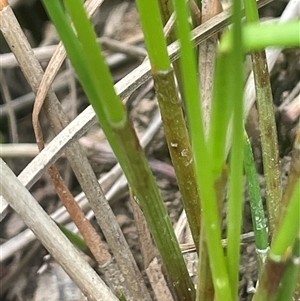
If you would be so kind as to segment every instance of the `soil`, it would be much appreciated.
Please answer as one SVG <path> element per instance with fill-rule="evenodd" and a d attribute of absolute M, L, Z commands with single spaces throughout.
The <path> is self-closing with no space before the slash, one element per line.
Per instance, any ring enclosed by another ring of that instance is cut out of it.
<path fill-rule="evenodd" d="M 77 288 L 55 262 L 48 258 L 46 250 L 38 243 L 34 243 L 2 263 L 1 268 L 0 290 L 1 300 L 13 301 L 26 300 L 83 300 Z M 271 74 L 271 80 L 278 135 L 283 185 L 288 175 L 291 152 L 299 118 L 299 107 L 291 108 L 284 103 L 300 79 L 300 49 L 288 49 L 281 54 Z M 147 149 L 147 154 L 152 165 L 159 187 L 173 223 L 176 224 L 182 212 L 181 198 L 162 129 L 160 129 Z M 122 41 L 138 36 L 141 30 L 133 1 L 104 1 L 100 12 L 93 18 L 99 35 Z M 33 47 L 56 43 L 58 39 L 49 23 L 40 1 L 31 1 L 15 1 L 14 11 Z M 241 248 L 240 283 L 240 301 L 250 301 L 257 281 L 257 265 L 250 209 L 247 191 L 245 197 L 244 222 L 242 232 L 250 234 L 243 242 Z M 13 138 L 11 122 L 5 110 L 6 104 L 4 93 L 0 94 L 1 127 L 2 141 L 6 143 L 35 143 L 31 117 L 33 99 L 24 104 L 21 108 L 15 107 L 17 137 Z M 143 133 L 156 113 L 157 105 L 152 81 L 149 81 L 136 91 L 127 101 L 127 106 L 138 133 Z M 95 173 L 100 177 L 111 169 L 116 162 L 115 158 L 99 126 L 95 125 L 81 141 L 84 146 Z M 143 270 L 143 262 L 128 192 L 124 189 L 111 200 L 111 206 L 139 266 Z M 29 190 L 49 214 L 54 212 L 61 204 L 47 175 L 45 175 Z M 20 104 L 20 97 L 29 93 L 30 89 L 19 68 L 3 69 L 11 101 Z M 263 199 L 265 194 L 260 142 L 257 124 L 257 111 L 254 105 L 250 113 L 247 127 L 252 143 L 259 174 Z M 76 101 L 71 102 L 67 84 L 56 93 L 72 119 L 88 106 L 88 102 L 78 82 L 76 80 Z M 0 225 L 0 240 L 4 242 L 17 235 L 27 227 L 14 212 L 10 211 Z M 138 58 L 127 57 L 111 67 L 115 82 L 132 70 L 142 61 Z M 79 194 L 81 190 L 65 158 L 60 158 L 56 164 L 74 195 Z M 260 11 L 262 17 L 278 17 L 288 1 L 277 0 Z M 6 158 L 5 160 L 17 175 L 21 172 L 32 158 Z M 42 117 L 42 125 L 48 142 L 54 137 L 46 120 Z M 10 52 L 1 35 L 0 40 L 0 54 Z M 188 252 L 185 259 L 193 265 L 191 257 L 194 252 Z M 20 268 L 18 274 L 7 280 L 16 268 Z M 103 237 L 101 230 L 95 221 L 92 222 Z M 62 289 L 69 292 L 62 296 L 58 291 Z M 107 56 L 112 55 L 113 51 L 107 51 Z M 61 69 L 70 68 L 66 64 Z M 27 255 L 28 261 L 23 262 Z M 180 243 L 186 243 L 185 239 Z"/>

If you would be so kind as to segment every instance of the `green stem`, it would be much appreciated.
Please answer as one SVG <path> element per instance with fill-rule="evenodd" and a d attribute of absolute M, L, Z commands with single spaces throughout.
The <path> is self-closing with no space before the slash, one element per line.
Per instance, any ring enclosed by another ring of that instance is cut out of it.
<path fill-rule="evenodd" d="M 158 97 L 159 105 L 162 117 L 169 150 L 176 174 L 178 184 L 182 197 L 192 235 L 197 251 L 199 251 L 200 221 L 201 217 L 200 199 L 196 182 L 196 177 L 193 156 L 188 134 L 184 118 L 177 91 L 173 72 L 171 71 L 167 73 L 163 72 L 152 73 L 155 82 L 155 86 Z"/>
<path fill-rule="evenodd" d="M 300 47 L 300 34 L 299 36 L 300 21 L 290 21 L 285 23 L 269 24 L 248 24 L 243 26 L 244 44 L 245 51 L 261 50 L 271 46 L 274 47 Z M 232 50 L 232 46 L 231 41 L 232 31 L 228 31 L 223 35 L 222 42 L 222 51 L 228 51 Z"/>
<path fill-rule="evenodd" d="M 209 150 L 211 154 L 213 166 L 213 171 L 215 176 L 218 177 L 223 169 L 224 163 L 226 159 L 226 137 L 229 123 L 232 116 L 232 112 L 233 108 L 232 102 L 228 101 L 230 97 L 230 91 L 229 87 L 230 83 L 230 76 L 223 76 L 227 73 L 228 67 L 230 64 L 230 55 L 227 53 L 222 53 L 218 52 L 216 58 L 215 77 L 214 84 L 213 97 L 211 115 L 211 120 L 209 136 L 208 142 Z"/>
<path fill-rule="evenodd" d="M 157 1 L 148 1 L 138 0 L 137 4 L 140 16 L 147 48 L 152 69 L 155 73 L 158 71 L 170 71 L 170 60 L 167 51 L 167 46 L 166 41 L 164 37 L 162 21 L 159 8 Z"/>
<path fill-rule="evenodd" d="M 245 49 L 251 49 L 256 50 L 263 49 L 270 46 L 285 47 L 300 47 L 300 37 L 299 32 L 300 24 L 299 20 L 296 21 L 290 21 L 285 23 L 269 24 L 254 24 L 246 25 L 244 29 L 245 41 L 244 39 Z"/>
<path fill-rule="evenodd" d="M 70 1 L 66 0 L 64 2 L 67 10 L 70 14 L 77 32 L 78 38 L 81 43 L 81 46 L 84 57 L 89 67 L 90 79 L 93 83 L 98 95 L 98 101 L 93 103 L 95 110 L 104 110 L 108 121 L 115 124 L 123 123 L 126 119 L 126 112 L 119 98 L 114 90 L 113 81 L 108 66 L 102 53 L 101 44 L 97 44 L 96 42 L 91 43 L 91 41 L 96 41 L 97 37 L 93 28 L 90 20 L 86 17 L 86 13 L 81 0 Z M 101 79 L 101 84 L 107 88 L 102 90 L 99 82 Z"/>
<path fill-rule="evenodd" d="M 189 275 L 184 261 L 170 220 L 166 208 L 161 200 L 161 196 L 156 184 L 154 176 L 149 171 L 149 165 L 145 156 L 141 156 L 142 151 L 137 138 L 131 127 L 119 128 L 114 131 L 117 138 L 121 142 L 119 147 L 121 152 L 127 152 L 127 156 L 123 161 L 121 165 L 133 190 L 134 194 L 137 196 L 137 200 L 142 209 L 148 223 L 152 235 L 162 258 L 163 262 L 179 300 L 187 301 L 194 300 L 194 286 Z M 129 153 L 126 151 L 129 149 L 133 150 Z"/>
<path fill-rule="evenodd" d="M 209 301 L 213 301 L 215 292 L 213 282 L 212 275 L 210 267 L 208 250 L 206 237 L 205 236 L 204 225 L 201 225 L 200 250 L 198 264 L 198 281 L 196 301 L 200 301 L 204 300 Z M 225 167 L 220 177 L 215 180 L 215 190 L 218 204 L 219 216 L 223 215 L 222 214 L 224 196 L 225 188 L 227 184 L 228 178 L 228 171 L 227 167 Z M 203 219 L 202 220 L 202 224 L 204 224 Z"/>
<path fill-rule="evenodd" d="M 209 258 L 208 247 L 206 241 L 205 233 L 204 228 L 204 220 L 202 219 L 201 231 L 200 234 L 201 236 L 199 248 L 198 271 L 198 281 L 197 290 L 196 301 L 207 300 L 207 301 L 212 300 L 214 300 L 214 296 L 215 294 L 212 275 L 209 262 Z"/>
<path fill-rule="evenodd" d="M 223 54 L 217 53 L 216 58 L 213 97 L 211 107 L 211 116 L 208 139 L 208 146 L 212 164 L 213 176 L 216 182 L 215 184 L 215 188 L 219 210 L 219 216 L 221 216 L 224 195 L 223 193 L 224 183 L 227 179 L 222 183 L 222 175 L 220 179 L 221 172 L 224 167 L 226 156 L 225 148 L 226 136 L 228 126 L 232 110 L 229 106 L 228 97 L 228 81 L 229 77 L 224 75 L 227 71 L 229 54 Z M 200 252 L 198 268 L 198 278 L 197 301 L 206 300 L 213 300 L 214 296 L 214 289 L 212 283 L 212 278 L 209 266 L 209 255 L 204 253 L 208 252 L 206 240 L 204 233 L 200 236 Z"/>
<path fill-rule="evenodd" d="M 259 262 L 259 270 L 261 271 L 265 261 L 268 249 L 269 249 L 268 242 L 267 226 L 265 221 L 265 217 L 263 205 L 261 195 L 259 181 L 257 174 L 253 155 L 251 145 L 246 133 L 245 134 L 245 144 L 244 151 L 245 155 L 244 158 L 244 167 L 247 178 L 250 198 L 250 204 L 251 208 L 252 220 L 254 230 L 256 246 Z"/>
<path fill-rule="evenodd" d="M 161 14 L 161 15 L 164 27 L 174 11 L 173 6 L 173 1 L 171 0 L 158 0 Z M 177 83 L 180 96 L 181 96 L 183 105 L 185 103 L 183 89 L 183 85 L 182 76 L 180 68 L 180 58 L 178 58 L 178 59 L 172 62 L 172 64 Z M 177 37 L 176 36 L 175 28 L 173 27 L 169 34 L 166 38 L 167 44 L 169 45 L 175 41 L 176 41 Z M 198 252 L 198 248 L 197 246 L 197 250 Z"/>

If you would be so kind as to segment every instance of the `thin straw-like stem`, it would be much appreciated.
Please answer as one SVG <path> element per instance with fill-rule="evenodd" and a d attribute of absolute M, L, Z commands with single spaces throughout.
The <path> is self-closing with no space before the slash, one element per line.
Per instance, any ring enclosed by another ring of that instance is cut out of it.
<path fill-rule="evenodd" d="M 203 109 L 203 113 L 206 133 L 209 132 L 211 111 L 213 90 L 213 86 L 215 70 L 215 62 L 217 53 L 218 37 L 218 33 L 203 42 L 199 46 L 199 71 L 201 75 L 201 80 L 200 82 L 202 95 L 201 96 Z M 202 12 L 201 23 L 204 24 L 208 20 L 216 15 L 222 11 L 221 4 L 219 0 L 203 0 L 202 3 Z"/>
<path fill-rule="evenodd" d="M 167 73 L 158 71 L 154 76 L 156 92 L 157 92 L 163 122 L 169 149 L 169 150 L 174 167 L 179 188 L 181 193 L 184 206 L 186 212 L 192 235 L 197 251 L 199 246 L 200 226 L 201 213 L 199 193 L 197 189 L 194 164 L 191 146 L 179 98 L 174 79 L 174 75 L 172 71 Z"/>

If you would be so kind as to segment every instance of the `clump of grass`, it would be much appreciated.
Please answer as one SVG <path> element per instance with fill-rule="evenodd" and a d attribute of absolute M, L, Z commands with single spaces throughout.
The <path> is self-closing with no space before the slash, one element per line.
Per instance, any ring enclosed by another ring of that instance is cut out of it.
<path fill-rule="evenodd" d="M 200 81 L 195 51 L 191 36 L 190 7 L 184 0 L 174 0 L 173 5 L 176 16 L 176 35 L 180 44 L 180 63 L 176 71 L 180 73 L 180 92 L 177 88 L 164 34 L 158 2 L 137 0 L 139 10 L 153 76 L 172 161 L 175 168 L 180 189 L 196 249 L 200 255 L 203 248 L 207 248 L 210 270 L 214 291 L 211 298 L 218 300 L 236 301 L 238 297 L 238 288 L 240 253 L 240 240 L 244 192 L 244 170 L 246 175 L 250 192 L 253 222 L 255 228 L 256 244 L 260 260 L 260 279 L 253 301 L 274 300 L 290 300 L 296 287 L 299 256 L 299 227 L 300 223 L 299 206 L 299 175 L 297 175 L 284 198 L 284 209 L 279 208 L 282 197 L 278 166 L 278 151 L 270 86 L 263 49 L 270 46 L 290 47 L 300 45 L 299 21 L 276 24 L 259 24 L 256 1 L 245 0 L 244 5 L 248 23 L 244 24 L 241 0 L 233 0 L 231 26 L 223 36 L 217 50 L 210 117 L 209 131 L 205 130 L 199 85 Z M 142 210 L 174 291 L 174 298 L 183 301 L 202 301 L 203 291 L 210 289 L 201 278 L 196 290 L 189 275 L 164 203 L 126 109 L 114 89 L 113 82 L 100 46 L 96 42 L 96 35 L 86 13 L 81 0 L 64 0 L 63 5 L 60 1 L 42 0 L 63 42 L 70 60 L 123 170 L 136 201 Z M 257 98 L 259 106 L 265 176 L 267 184 L 267 216 L 270 232 L 267 231 L 250 141 L 245 142 L 244 125 L 243 77 L 244 55 L 252 52 Z M 224 185 L 228 184 L 227 231 L 226 254 L 221 241 L 221 230 L 220 201 Z M 199 271 L 208 267 L 208 260 L 199 258 Z M 185 102 L 187 124 L 180 103 L 180 93 Z M 135 296 L 138 286 L 133 286 L 131 296 Z M 145 300 L 150 299 L 147 292 Z M 231 150 L 228 155 L 227 145 Z"/>

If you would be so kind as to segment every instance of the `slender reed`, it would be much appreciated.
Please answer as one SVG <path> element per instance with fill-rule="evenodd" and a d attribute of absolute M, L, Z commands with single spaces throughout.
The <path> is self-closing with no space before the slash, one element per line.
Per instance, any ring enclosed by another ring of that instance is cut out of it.
<path fill-rule="evenodd" d="M 278 143 L 274 111 L 273 106 L 273 100 L 268 69 L 266 59 L 265 51 L 256 51 L 251 53 L 252 63 L 253 68 L 258 108 L 260 133 L 261 134 L 262 154 L 265 179 L 266 179 L 266 201 L 268 210 L 268 214 L 270 234 L 274 233 L 275 226 L 279 213 L 279 207 L 282 194 L 282 188 L 279 167 L 279 160 Z M 257 5 L 255 0 L 245 0 L 244 2 L 246 15 L 248 23 L 254 23 L 259 21 Z"/>
<path fill-rule="evenodd" d="M 177 88 L 175 83 L 173 70 L 171 64 L 167 51 L 158 5 L 154 2 L 137 1 L 140 14 L 151 65 L 151 71 L 155 82 L 155 86 L 160 109 L 169 150 L 176 173 L 178 185 L 180 190 L 195 245 L 198 251 L 200 230 L 200 218 L 201 214 L 199 193 L 195 184 L 196 180 L 192 151 Z"/>

